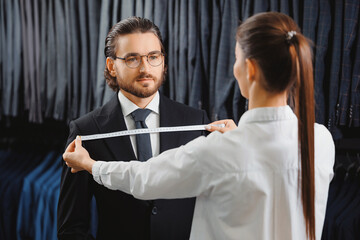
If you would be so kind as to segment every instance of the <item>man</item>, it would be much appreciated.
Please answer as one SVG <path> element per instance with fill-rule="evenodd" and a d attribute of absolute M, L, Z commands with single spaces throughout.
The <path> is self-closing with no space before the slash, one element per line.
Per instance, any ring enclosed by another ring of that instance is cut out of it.
<path fill-rule="evenodd" d="M 137 128 L 140 123 L 150 128 L 188 125 L 207 124 L 208 120 L 204 111 L 194 109 L 171 100 L 159 94 L 158 90 L 163 81 L 166 67 L 164 61 L 164 50 L 159 29 L 149 20 L 136 17 L 132 17 L 115 24 L 108 34 L 105 43 L 105 50 L 106 60 L 105 75 L 108 85 L 119 93 L 103 106 L 70 123 L 70 133 L 67 144 L 74 140 L 77 135 L 97 134 Z M 72 174 L 70 169 L 64 164 L 61 181 L 61 186 L 58 209 L 58 239 L 92 239 L 89 228 L 90 204 L 93 195 L 96 200 L 98 212 L 98 229 L 96 239 L 188 239 L 190 234 L 195 199 L 156 200 L 152 201 L 138 200 L 123 192 L 110 190 L 96 183 L 90 174 L 83 172 Z M 178 132 L 146 134 L 103 139 L 84 142 L 83 146 L 88 150 L 92 158 L 108 161 L 120 160 L 125 161 L 136 159 L 143 161 L 168 149 L 178 147 L 201 135 L 202 131 Z M 139 110 L 145 119 L 136 120 Z"/>

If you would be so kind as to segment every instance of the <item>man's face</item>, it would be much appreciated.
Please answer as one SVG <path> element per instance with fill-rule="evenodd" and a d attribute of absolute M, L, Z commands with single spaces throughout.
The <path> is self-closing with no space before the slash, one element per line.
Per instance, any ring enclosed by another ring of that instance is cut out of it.
<path fill-rule="evenodd" d="M 114 68 L 117 81 L 121 90 L 140 98 L 146 98 L 154 95 L 163 83 L 164 77 L 164 58 L 160 65 L 156 66 L 149 65 L 146 56 L 141 58 L 141 62 L 139 66 L 135 68 L 131 68 L 127 66 L 124 60 L 118 59 L 114 60 Z M 132 54 L 146 55 L 151 52 L 157 51 L 161 51 L 161 47 L 159 39 L 154 34 L 149 32 L 150 33 L 136 33 L 128 34 L 118 37 L 116 56 L 123 58 Z"/>

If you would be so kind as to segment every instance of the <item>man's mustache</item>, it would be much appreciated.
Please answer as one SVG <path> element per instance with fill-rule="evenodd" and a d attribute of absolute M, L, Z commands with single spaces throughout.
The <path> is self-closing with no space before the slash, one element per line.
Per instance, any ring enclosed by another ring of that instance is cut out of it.
<path fill-rule="evenodd" d="M 136 77 L 136 81 L 137 80 L 145 78 L 150 78 L 155 80 L 156 79 L 153 75 L 145 73 L 143 73 L 139 75 Z"/>

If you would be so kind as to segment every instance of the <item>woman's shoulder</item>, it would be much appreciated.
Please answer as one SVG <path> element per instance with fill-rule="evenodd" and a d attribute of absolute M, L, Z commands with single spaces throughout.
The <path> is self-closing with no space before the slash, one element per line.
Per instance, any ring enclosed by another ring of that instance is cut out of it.
<path fill-rule="evenodd" d="M 315 123 L 314 135 L 315 143 L 315 159 L 316 157 L 318 163 L 321 164 L 321 162 L 326 163 L 326 165 L 330 165 L 332 170 L 332 168 L 335 158 L 335 147 L 334 142 L 332 136 L 330 132 L 324 125 Z"/>
<path fill-rule="evenodd" d="M 331 145 L 334 145 L 333 139 L 331 134 L 329 130 L 323 125 L 321 124 L 315 123 L 314 125 L 314 129 L 315 141 L 317 138 L 319 139 L 327 141 L 325 142 Z"/>

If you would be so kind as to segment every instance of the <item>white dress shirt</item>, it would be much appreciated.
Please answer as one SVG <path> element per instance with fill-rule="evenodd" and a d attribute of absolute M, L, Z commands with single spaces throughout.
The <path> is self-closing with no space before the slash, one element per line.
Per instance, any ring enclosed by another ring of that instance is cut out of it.
<path fill-rule="evenodd" d="M 94 180 L 111 189 L 118 189 L 131 194 L 140 199 L 147 199 L 197 197 L 190 239 L 212 239 L 216 240 L 239 239 L 289 240 L 293 239 L 306 240 L 305 224 L 300 193 L 298 189 L 299 169 L 297 119 L 289 106 L 283 107 L 257 108 L 245 112 L 239 121 L 238 128 L 223 134 L 215 131 L 206 137 L 200 137 L 179 148 L 166 151 L 157 157 L 144 162 L 133 161 L 129 162 L 96 162 L 92 168 Z M 325 214 L 329 184 L 333 176 L 333 167 L 335 154 L 333 141 L 330 132 L 323 126 L 315 123 L 315 205 L 316 239 L 320 240 Z"/>
<path fill-rule="evenodd" d="M 132 102 L 119 91 L 118 93 L 118 97 L 127 128 L 129 130 L 136 129 L 135 121 L 133 119 L 131 115 L 132 112 L 139 108 L 137 105 Z M 159 101 L 160 97 L 158 91 L 151 101 L 145 108 L 151 110 L 151 112 L 146 119 L 145 122 L 148 128 L 157 128 L 160 126 L 159 105 Z M 160 140 L 159 133 L 151 133 L 150 138 L 153 156 L 159 155 L 160 147 Z M 136 157 L 137 157 L 137 153 L 136 136 L 131 134 L 130 138 L 133 149 Z"/>

